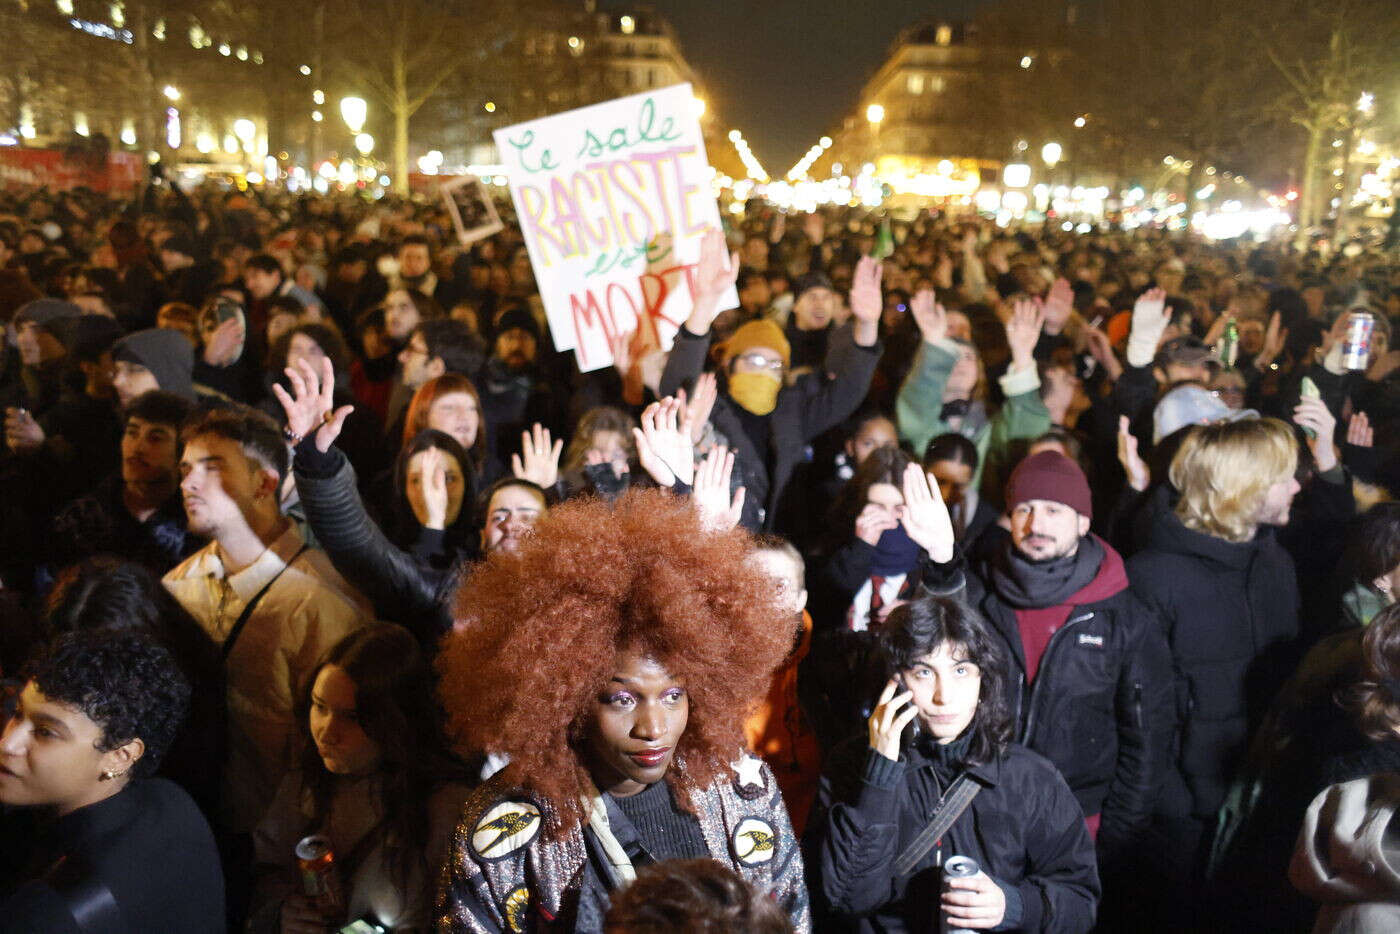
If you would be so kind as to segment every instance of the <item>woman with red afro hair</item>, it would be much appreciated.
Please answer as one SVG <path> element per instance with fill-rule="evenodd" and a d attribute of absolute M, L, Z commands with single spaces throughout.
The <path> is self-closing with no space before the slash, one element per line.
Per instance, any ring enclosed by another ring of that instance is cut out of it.
<path fill-rule="evenodd" d="M 629 883 L 640 866 L 664 859 L 709 857 L 726 863 L 784 907 L 799 932 L 811 930 L 801 858 L 777 785 L 767 767 L 743 751 L 745 717 L 791 646 L 793 633 L 777 603 L 777 587 L 755 561 L 745 532 L 708 530 L 688 503 L 660 490 L 632 490 L 612 505 L 587 497 L 551 510 L 516 554 L 495 553 L 475 571 L 459 597 L 456 632 L 447 638 L 438 662 L 450 728 L 459 740 L 509 762 L 467 801 L 450 854 L 439 913 L 441 931 L 527 931 L 558 922 L 566 930 L 601 931 L 612 892 Z"/>

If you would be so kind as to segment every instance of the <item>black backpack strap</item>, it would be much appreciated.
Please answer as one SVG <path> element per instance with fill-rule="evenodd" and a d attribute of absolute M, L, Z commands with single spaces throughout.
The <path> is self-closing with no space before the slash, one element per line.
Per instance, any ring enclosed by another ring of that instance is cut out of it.
<path fill-rule="evenodd" d="M 293 556 L 248 602 L 225 638 L 222 647 L 222 658 L 227 659 L 243 629 L 246 625 L 259 602 L 287 569 L 310 547 L 304 543 Z"/>
<path fill-rule="evenodd" d="M 86 934 L 123 934 L 129 930 L 114 895 L 86 858 L 80 853 L 68 853 L 45 874 L 45 881 L 59 898 L 72 916 L 77 928 Z"/>
<path fill-rule="evenodd" d="M 907 875 L 937 842 L 942 838 L 964 811 L 981 789 L 980 785 L 964 773 L 955 780 L 938 804 L 929 823 L 899 856 L 894 863 L 894 874 L 896 878 Z"/>

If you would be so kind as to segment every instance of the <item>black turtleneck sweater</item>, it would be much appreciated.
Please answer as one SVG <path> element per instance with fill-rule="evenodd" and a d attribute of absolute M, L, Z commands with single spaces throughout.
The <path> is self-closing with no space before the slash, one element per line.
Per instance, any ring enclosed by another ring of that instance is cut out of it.
<path fill-rule="evenodd" d="M 614 797 L 614 801 L 633 825 L 649 853 L 658 860 L 706 857 L 710 855 L 696 816 L 678 809 L 669 785 L 664 779 L 646 787 L 641 793 L 627 797 Z"/>

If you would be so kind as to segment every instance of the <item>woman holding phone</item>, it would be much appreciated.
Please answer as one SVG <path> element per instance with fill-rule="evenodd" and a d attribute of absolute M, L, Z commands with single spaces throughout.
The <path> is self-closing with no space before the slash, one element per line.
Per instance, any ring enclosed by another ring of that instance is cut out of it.
<path fill-rule="evenodd" d="M 951 928 L 1079 933 L 1093 928 L 1100 889 L 1093 847 L 1078 803 L 1052 764 L 1012 741 L 1012 715 L 1003 698 L 1009 663 L 1001 643 L 975 611 L 951 597 L 924 597 L 894 609 L 880 632 L 877 651 L 889 675 L 868 722 L 868 733 L 836 748 L 829 760 L 808 829 L 805 851 L 816 881 L 812 895 L 817 930 L 937 932 L 943 913 Z M 928 520 L 920 511 L 942 509 L 919 471 L 907 474 L 905 500 L 915 529 Z M 955 855 L 972 859 L 979 871 L 961 878 L 945 878 L 944 867 Z"/>

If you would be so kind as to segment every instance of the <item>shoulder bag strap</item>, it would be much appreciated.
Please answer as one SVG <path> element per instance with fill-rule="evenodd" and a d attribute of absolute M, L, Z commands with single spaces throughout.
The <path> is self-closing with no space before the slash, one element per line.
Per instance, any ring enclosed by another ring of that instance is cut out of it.
<path fill-rule="evenodd" d="M 86 934 L 120 934 L 129 930 L 115 897 L 109 887 L 100 877 L 85 857 L 78 853 L 68 853 L 45 874 L 45 881 L 58 896 L 71 915 L 78 929 Z"/>
<path fill-rule="evenodd" d="M 252 613 L 262 598 L 288 568 L 308 549 L 309 545 L 303 544 L 293 556 L 249 601 L 246 605 L 226 637 L 222 646 L 222 657 L 226 660 L 231 652 L 237 640 L 250 618 Z"/>
<path fill-rule="evenodd" d="M 981 789 L 980 785 L 965 774 L 956 779 L 935 810 L 930 822 L 925 828 L 896 859 L 894 866 L 894 874 L 896 878 L 907 875 L 958 819 Z"/>

